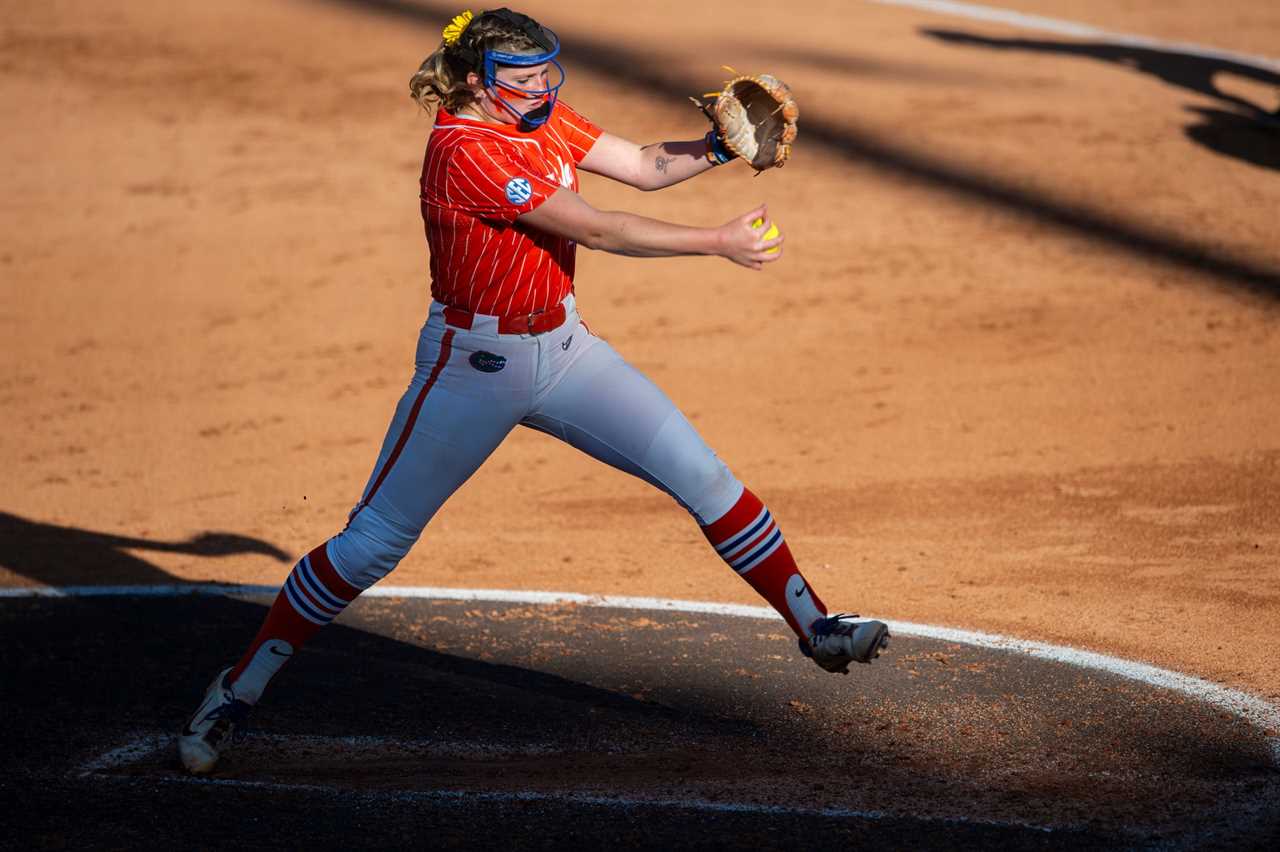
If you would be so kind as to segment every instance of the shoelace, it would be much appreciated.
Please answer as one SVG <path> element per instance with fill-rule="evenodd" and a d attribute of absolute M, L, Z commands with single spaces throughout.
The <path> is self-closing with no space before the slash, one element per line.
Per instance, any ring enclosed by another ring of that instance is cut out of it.
<path fill-rule="evenodd" d="M 220 746 L 225 740 L 228 735 L 232 735 L 232 742 L 237 743 L 243 740 L 247 729 L 247 720 L 252 706 L 245 702 L 235 699 L 212 710 L 206 718 L 216 720 L 206 739 L 216 739 L 215 745 Z"/>
<path fill-rule="evenodd" d="M 814 624 L 813 629 L 813 636 L 815 639 L 822 638 L 831 634 L 836 627 L 840 625 L 842 619 L 849 618 L 858 618 L 861 616 L 856 613 L 837 613 L 837 614 L 825 617 Z"/>

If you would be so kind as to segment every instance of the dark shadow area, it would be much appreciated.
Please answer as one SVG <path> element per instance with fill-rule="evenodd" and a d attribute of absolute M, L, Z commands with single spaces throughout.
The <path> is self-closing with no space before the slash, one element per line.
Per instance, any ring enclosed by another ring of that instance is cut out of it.
<path fill-rule="evenodd" d="M 1265 168 L 1280 171 L 1280 117 L 1259 120 L 1237 113 L 1203 107 L 1188 107 L 1189 111 L 1197 115 L 1199 120 L 1185 128 L 1186 135 L 1199 144 L 1218 153 Z"/>
<path fill-rule="evenodd" d="M 481 838 L 522 849 L 540 837 L 583 836 L 624 843 L 636 817 L 605 808 L 593 826 L 576 828 L 583 809 L 572 804 L 367 801 L 357 792 L 333 794 L 324 788 L 326 772 L 337 785 L 395 786 L 397 768 L 344 760 L 339 746 L 260 747 L 253 752 L 254 735 L 302 737 L 388 737 L 456 744 L 509 745 L 556 743 L 568 749 L 590 750 L 596 730 L 619 726 L 642 735 L 678 729 L 693 740 L 715 736 L 754 737 L 755 725 L 716 713 L 672 708 L 541 671 L 444 653 L 341 624 L 329 625 L 284 672 L 251 720 L 248 739 L 225 759 L 222 776 L 314 762 L 319 785 L 304 790 L 180 783 L 175 757 L 167 752 L 145 777 L 84 777 L 76 768 L 142 733 L 177 731 L 218 668 L 230 662 L 256 630 L 266 609 L 260 604 L 221 597 L 183 596 L 174 598 L 31 599 L 0 601 L 0 682 L 5 685 L 5 722 L 0 742 L 12 763 L 2 786 L 11 786 L 0 848 L 214 848 L 261 843 L 294 847 L 305 837 L 322 848 L 441 848 Z M 493 785 L 519 783 L 482 752 L 469 760 L 473 773 L 495 772 Z M 699 814 L 653 828 L 663 838 L 693 829 Z M 365 618 L 385 624 L 396 616 L 385 602 Z M 432 786 L 447 787 L 457 779 L 444 771 Z M 266 766 L 236 765 L 237 753 Z M 750 819 L 754 831 L 765 818 Z M 478 824 L 478 816 L 498 822 Z"/>
<path fill-rule="evenodd" d="M 780 67 L 774 70 L 775 75 L 785 78 L 790 66 L 802 66 L 851 77 L 929 84 L 938 83 L 953 85 L 960 83 L 970 83 L 976 86 L 988 87 L 1001 85 L 1000 79 L 981 70 L 964 70 L 915 62 L 908 57 L 893 61 L 847 53 L 839 53 L 815 47 L 800 48 L 783 45 L 763 45 L 753 44 L 750 48 L 750 56 L 771 63 L 779 63 Z"/>
<path fill-rule="evenodd" d="M 195 595 L 161 598 L 132 597 L 36 598 L 0 600 L 0 675 L 6 717 L 0 744 L 13 763 L 0 784 L 7 805 L 0 848 L 207 848 L 213 837 L 218 845 L 306 836 L 323 848 L 419 847 L 440 823 L 456 845 L 485 833 L 475 826 L 475 811 L 405 805 L 400 823 L 357 829 L 365 808 L 358 794 L 318 821 L 314 812 L 329 810 L 333 797 L 323 790 L 294 792 L 158 783 L 155 776 L 138 780 L 82 777 L 75 768 L 142 732 L 176 732 L 217 670 L 235 660 L 262 622 L 265 605 L 224 597 Z M 756 726 L 747 718 L 725 716 L 722 708 L 698 709 L 696 698 L 680 709 L 534 668 L 455 655 L 383 635 L 398 615 L 394 604 L 382 603 L 323 630 L 280 677 L 251 721 L 251 730 L 295 736 L 384 737 L 451 742 L 559 743 L 589 751 L 597 729 L 611 727 L 643 733 L 674 730 L 694 740 L 717 737 L 756 738 Z M 255 553 L 286 562 L 289 556 L 265 541 L 230 533 L 205 533 L 186 541 L 163 542 L 34 521 L 0 512 L 0 565 L 47 585 L 98 585 L 103 577 L 127 585 L 180 584 L 182 580 L 126 550 L 179 553 L 210 557 Z M 499 804 L 509 821 L 487 826 L 494 844 L 532 820 L 550 838 L 582 810 L 571 804 L 523 807 Z M 313 756 L 344 780 L 378 775 L 395 784 L 386 767 L 349 766 L 322 747 Z M 607 814 L 609 820 L 584 835 L 601 842 L 618 841 L 633 816 Z M 268 831 L 228 816 L 240 804 L 273 827 Z M 175 755 L 165 752 L 159 781 L 179 779 Z M 305 760 L 295 753 L 272 753 L 264 763 Z M 493 768 L 480 756 L 472 773 Z M 181 820 L 152 816 L 181 811 Z"/>
<path fill-rule="evenodd" d="M 800 124 L 799 148 L 816 143 L 835 155 L 855 163 L 871 165 L 949 193 L 1010 211 L 1091 239 L 1110 248 L 1204 274 L 1227 286 L 1270 299 L 1280 299 L 1280 270 L 1162 228 L 1125 221 L 1121 215 L 1023 188 L 999 176 L 961 167 L 926 153 L 905 150 L 892 139 L 804 112 Z M 633 87 L 647 96 L 666 96 L 682 103 L 691 93 L 706 92 L 709 78 L 692 79 L 656 64 L 642 49 L 596 39 L 557 20 L 546 22 L 565 39 L 563 55 L 571 78 L 575 65 Z M 401 0 L 323 0 L 323 2 L 357 7 L 424 26 L 423 56 L 438 44 L 439 30 L 458 10 L 442 4 Z"/>
<path fill-rule="evenodd" d="M 289 555 L 265 541 L 232 533 L 207 532 L 184 542 L 163 542 L 42 523 L 0 511 L 0 566 L 47 585 L 180 585 L 188 582 L 124 550 L 132 549 L 210 557 L 259 553 L 287 563 Z M 12 607 L 56 607 L 59 613 L 75 613 L 65 620 L 68 642 L 91 635 L 83 629 L 89 624 L 109 635 L 121 630 L 101 646 L 122 651 L 140 639 L 150 651 L 139 650 L 139 656 L 170 655 L 190 661 L 174 673 L 185 679 L 196 677 L 184 690 L 174 690 L 182 705 L 195 702 L 218 666 L 232 663 L 256 631 L 266 611 L 261 605 L 226 598 L 202 596 L 193 599 L 173 598 L 159 605 L 143 637 L 131 637 L 140 604 L 135 598 L 85 597 L 53 604 L 14 603 Z M 597 707 L 628 708 L 648 706 L 627 696 L 593 688 L 531 670 L 442 654 L 335 624 L 322 632 L 315 644 L 351 658 L 354 666 L 364 653 L 384 663 L 408 663 L 452 677 L 498 683 L 533 694 L 552 696 Z M 45 630 L 23 638 L 20 630 L 5 643 L 6 653 L 18 651 L 26 638 L 40 643 L 51 638 Z M 214 640 L 207 633 L 230 620 L 237 627 Z M 86 675 L 67 679 L 76 689 L 87 686 Z M 309 668 L 306 652 L 289 669 Z M 165 721 L 168 728 L 181 723 L 180 713 Z M 366 679 L 370 672 L 353 670 L 347 676 Z M 327 690 L 330 676 L 317 678 Z M 170 615 L 175 610 L 188 611 L 187 617 Z M 119 618 L 103 617 L 107 612 L 117 612 Z M 406 703 L 398 700 L 392 703 L 401 710 Z M 386 692 L 388 683 L 372 690 Z M 99 672 L 107 661 L 92 668 Z"/>
<path fill-rule="evenodd" d="M 163 542 L 38 522 L 0 511 L 0 567 L 46 585 L 179 583 L 184 581 L 127 552 L 133 550 L 186 554 L 202 557 L 218 557 L 249 554 L 267 555 L 279 562 L 288 562 L 289 555 L 267 542 L 251 537 L 226 532 L 207 532 L 183 542 Z"/>
<path fill-rule="evenodd" d="M 228 755 L 218 775 L 232 784 L 182 782 L 167 751 L 115 770 L 78 771 L 87 762 L 146 733 L 175 731 L 209 678 L 257 627 L 263 606 L 227 597 L 184 596 L 175 598 L 27 599 L 0 602 L 0 683 L 20 685 L 8 695 L 0 744 L 17 761 L 5 777 L 15 787 L 7 837 L 27 848 L 206 848 L 210 836 L 229 846 L 269 842 L 272 834 L 329 848 L 431 847 L 497 842 L 513 848 L 563 847 L 569 839 L 609 844 L 611 848 L 795 848 L 795 837 L 916 849 L 1140 848 L 1177 834 L 1153 834 L 1146 820 L 1168 820 L 1242 849 L 1275 820 L 1240 817 L 1240 799 L 1275 802 L 1280 779 L 1259 773 L 1257 736 L 1205 705 L 1162 700 L 1139 684 L 995 651 L 969 651 L 945 665 L 919 663 L 915 679 L 889 664 L 838 679 L 776 652 L 791 644 L 731 618 L 478 603 L 363 599 L 317 636 L 281 676 L 254 717 L 249 738 Z M 583 790 L 611 796 L 641 793 L 652 783 L 665 798 L 727 803 L 726 811 L 493 798 L 487 792 Z M 1009 717 L 991 716 L 998 734 L 976 759 L 920 743 L 965 718 L 962 708 L 1012 701 Z M 947 652 L 947 643 L 906 639 L 895 652 L 918 662 Z M 1064 733 L 1057 718 L 1065 712 L 1079 730 L 1099 724 L 1109 748 Z M 1139 787 L 1090 774 L 1111 761 L 1136 777 Z M 526 663 L 542 644 L 566 641 L 576 651 Z M 892 802 L 896 816 L 856 816 L 865 802 Z M 773 813 L 734 809 L 734 802 L 785 803 Z M 621 643 L 618 630 L 636 616 L 649 622 Z M 912 816 L 920 812 L 970 814 L 954 821 Z M 1046 832 L 1033 826 L 1058 819 L 1074 826 Z M 993 674 L 965 674 L 969 658 Z M 1026 771 L 1039 759 L 1053 764 L 1050 772 Z M 458 791 L 453 797 L 413 796 L 431 790 Z M 838 819 L 821 816 L 824 806 L 846 810 Z M 445 751 L 415 750 L 422 742 L 438 744 Z M 1153 789 L 1147 777 L 1172 782 Z"/>
<path fill-rule="evenodd" d="M 1188 137 L 1215 152 L 1267 168 L 1280 169 L 1280 129 L 1275 112 L 1219 88 L 1214 78 L 1220 74 L 1229 74 L 1280 89 L 1280 75 L 1267 69 L 1227 59 L 1195 55 L 1172 50 L 1104 43 L 1071 42 L 1016 38 L 995 38 L 947 29 L 923 28 L 922 34 L 950 44 L 997 50 L 1031 52 L 1092 59 L 1153 76 L 1167 84 L 1216 99 L 1234 111 L 1228 112 L 1192 107 L 1188 108 L 1206 117 L 1207 123 L 1187 128 Z"/>
<path fill-rule="evenodd" d="M 832 773 L 873 771 L 889 787 L 906 782 L 962 799 L 970 793 L 880 742 L 843 747 L 839 765 L 822 742 L 829 733 L 798 720 L 779 733 L 767 720 L 789 712 L 786 701 L 736 705 L 715 690 L 729 679 L 721 665 L 701 672 L 669 669 L 662 687 L 681 698 L 670 704 L 640 699 L 587 682 L 610 670 L 615 681 L 630 663 L 598 652 L 554 667 L 589 671 L 584 680 L 444 652 L 340 624 L 325 629 L 287 669 L 256 713 L 248 740 L 228 755 L 220 777 L 246 780 L 257 787 L 180 782 L 171 756 L 131 773 L 79 775 L 75 768 L 142 733 L 177 729 L 205 682 L 257 626 L 263 607 L 229 598 L 192 596 L 166 599 L 117 598 L 7 601 L 0 604 L 1 681 L 21 686 L 6 702 L 6 722 L 0 743 L 16 761 L 6 778 L 16 783 L 7 836 L 25 848 L 207 848 L 210 836 L 232 846 L 289 836 L 291 847 L 306 839 L 326 848 L 474 847 L 477 838 L 515 848 L 561 848 L 575 838 L 620 848 L 793 848 L 797 836 L 847 844 L 851 840 L 905 843 L 915 849 L 951 849 L 959 839 L 977 849 L 1050 849 L 1067 841 L 1092 848 L 1121 848 L 1134 836 L 1102 827 L 1049 833 L 1017 825 L 951 823 L 911 817 L 821 819 L 812 814 L 600 807 L 553 800 L 507 801 L 486 799 L 482 791 L 528 788 L 522 773 L 561 772 L 557 789 L 591 788 L 583 776 L 635 775 L 637 764 L 679 789 L 685 770 L 693 781 L 767 772 L 756 796 L 770 802 L 773 785 L 842 795 Z M 413 755 L 372 757 L 360 738 L 402 738 L 478 749 L 474 754 L 414 766 Z M 389 624 L 405 612 L 400 605 L 380 601 L 354 606 L 355 624 Z M 455 602 L 438 641 L 473 634 L 484 620 Z M 474 789 L 475 796 L 429 799 L 364 794 L 403 789 Z M 544 759 L 511 760 L 503 749 L 550 746 Z M 269 738 L 344 737 L 320 743 Z M 824 685 L 852 688 L 847 681 L 828 678 Z"/>

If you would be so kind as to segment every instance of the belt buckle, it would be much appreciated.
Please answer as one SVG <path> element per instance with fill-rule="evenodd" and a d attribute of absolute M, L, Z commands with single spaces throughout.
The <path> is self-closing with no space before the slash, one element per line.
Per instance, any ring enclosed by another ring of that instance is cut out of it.
<path fill-rule="evenodd" d="M 525 317 L 526 324 L 529 334 L 534 335 L 538 334 L 541 332 L 535 331 L 534 326 L 535 319 L 540 315 L 545 314 L 545 310 L 539 310 L 528 314 Z"/>

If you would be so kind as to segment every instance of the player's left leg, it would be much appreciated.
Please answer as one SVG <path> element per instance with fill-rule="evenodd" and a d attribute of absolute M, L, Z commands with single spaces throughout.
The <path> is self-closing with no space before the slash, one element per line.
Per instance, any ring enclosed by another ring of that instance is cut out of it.
<path fill-rule="evenodd" d="M 738 481 L 671 401 L 661 390 L 597 337 L 580 342 L 581 350 L 569 358 L 559 382 L 546 393 L 523 424 L 546 432 L 625 472 L 638 476 L 670 494 L 694 516 L 715 552 L 781 615 L 799 638 L 802 650 L 829 671 L 844 671 L 848 662 L 870 662 L 887 641 L 888 630 L 881 622 L 854 620 L 846 616 L 828 617 L 824 604 L 801 573 L 774 518 L 759 498 Z"/>

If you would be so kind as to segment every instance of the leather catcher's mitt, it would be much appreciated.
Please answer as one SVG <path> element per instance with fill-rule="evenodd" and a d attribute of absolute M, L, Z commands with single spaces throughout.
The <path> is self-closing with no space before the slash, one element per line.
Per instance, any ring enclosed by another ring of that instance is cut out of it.
<path fill-rule="evenodd" d="M 721 92 L 706 93 L 705 98 L 716 98 L 710 105 L 693 99 L 715 126 L 719 139 L 728 150 L 745 160 L 758 171 L 784 165 L 790 155 L 798 130 L 799 107 L 788 86 L 770 74 L 737 76 L 726 82 Z"/>

